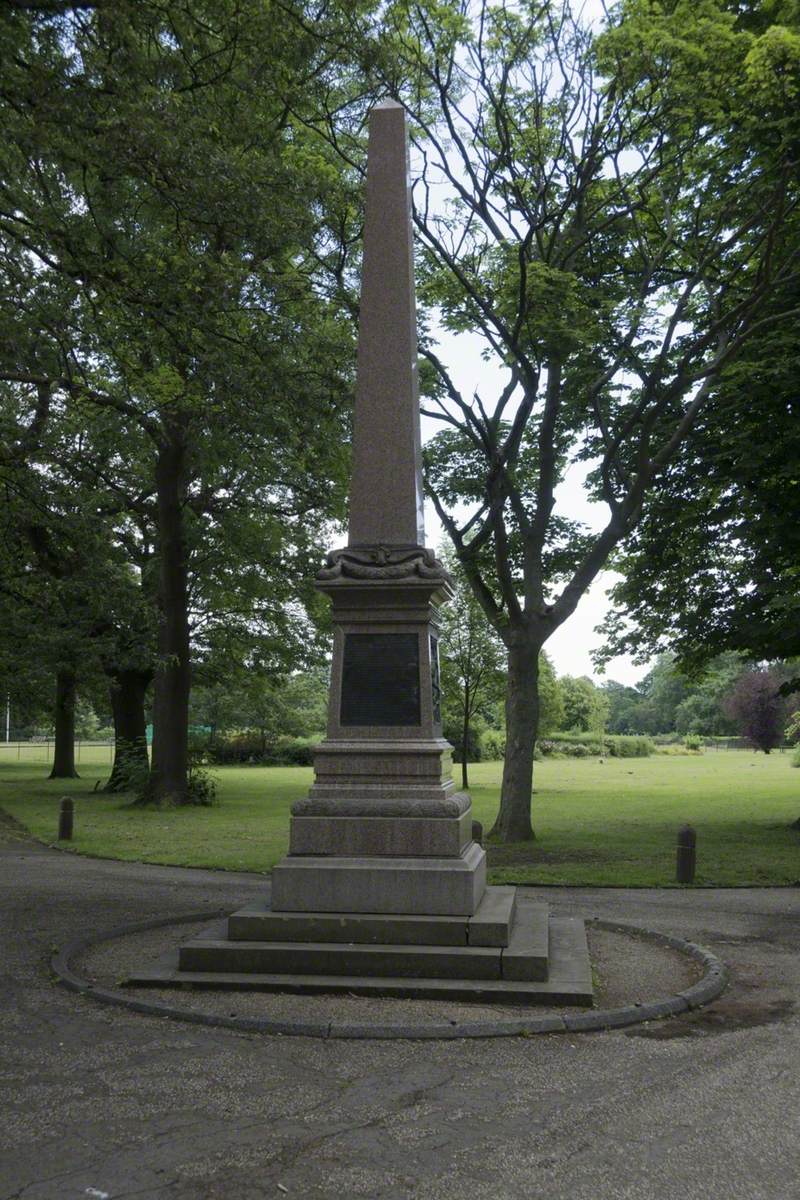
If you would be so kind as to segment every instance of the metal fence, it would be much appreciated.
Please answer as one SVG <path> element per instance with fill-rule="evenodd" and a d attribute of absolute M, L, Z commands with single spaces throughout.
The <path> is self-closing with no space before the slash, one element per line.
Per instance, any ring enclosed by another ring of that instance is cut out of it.
<path fill-rule="evenodd" d="M 48 762 L 53 760 L 54 738 L 35 738 L 33 739 L 0 741 L 0 763 L 11 761 Z M 82 756 L 87 761 L 113 763 L 114 744 L 111 740 L 103 741 L 75 739 L 75 762 L 80 763 Z"/>

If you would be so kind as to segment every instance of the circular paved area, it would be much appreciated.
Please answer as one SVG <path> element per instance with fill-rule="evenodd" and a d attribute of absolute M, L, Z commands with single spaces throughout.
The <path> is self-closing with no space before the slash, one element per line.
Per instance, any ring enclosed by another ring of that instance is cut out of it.
<path fill-rule="evenodd" d="M 626 1030 L 491 1041 L 367 1042 L 288 1038 L 187 1025 L 99 1005 L 56 986 L 48 968 L 53 949 L 86 932 L 207 908 L 233 908 L 258 895 L 268 884 L 257 877 L 81 859 L 28 844 L 6 831 L 0 854 L 3 1001 L 0 1015 L 0 1199 L 58 1200 L 82 1197 L 241 1200 L 274 1196 L 448 1199 L 525 1197 L 534 1200 L 798 1200 L 800 1196 L 800 890 L 645 891 L 541 889 L 557 912 L 636 923 L 705 944 L 730 966 L 732 985 L 710 1008 Z"/>

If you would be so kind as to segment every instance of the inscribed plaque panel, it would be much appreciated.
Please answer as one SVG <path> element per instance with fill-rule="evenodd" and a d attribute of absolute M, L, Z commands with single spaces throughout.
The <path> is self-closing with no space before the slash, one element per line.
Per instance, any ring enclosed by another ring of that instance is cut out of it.
<path fill-rule="evenodd" d="M 420 724 L 420 672 L 418 635 L 414 634 L 366 633 L 347 633 L 344 642 L 340 715 L 340 725 L 345 726 L 411 726 Z"/>

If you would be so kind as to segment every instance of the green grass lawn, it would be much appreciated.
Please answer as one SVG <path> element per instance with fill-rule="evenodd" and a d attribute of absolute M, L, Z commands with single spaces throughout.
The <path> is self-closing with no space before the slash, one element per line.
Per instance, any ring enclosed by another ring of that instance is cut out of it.
<path fill-rule="evenodd" d="M 700 756 L 632 759 L 559 759 L 536 763 L 534 807 L 535 843 L 489 847 L 492 882 L 667 886 L 674 882 L 676 830 L 687 820 L 697 829 L 699 885 L 793 884 L 800 880 L 800 831 L 789 827 L 800 814 L 800 770 L 791 768 L 789 754 L 762 755 L 745 751 L 710 751 Z M 80 780 L 47 781 L 43 749 L 16 758 L 14 750 L 0 752 L 0 806 L 45 843 L 56 839 L 59 797 L 70 794 L 75 802 L 75 837 L 69 848 L 89 855 L 167 864 L 266 871 L 286 852 L 290 804 L 309 789 L 310 768 L 222 768 L 215 771 L 219 801 L 214 807 L 157 811 L 128 808 L 126 799 L 93 792 L 94 783 L 108 774 L 108 750 L 83 748 Z M 501 764 L 484 762 L 470 767 L 474 815 L 489 829 L 496 811 Z"/>

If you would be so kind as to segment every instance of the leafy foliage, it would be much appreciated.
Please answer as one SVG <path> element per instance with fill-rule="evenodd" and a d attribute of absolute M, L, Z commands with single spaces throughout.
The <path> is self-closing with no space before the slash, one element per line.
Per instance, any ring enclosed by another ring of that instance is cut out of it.
<path fill-rule="evenodd" d="M 726 701 L 726 707 L 729 714 L 736 722 L 742 736 L 746 737 L 754 747 L 767 753 L 782 741 L 786 715 L 786 700 L 780 695 L 781 674 L 773 669 L 747 670 L 738 679 Z"/>
<path fill-rule="evenodd" d="M 302 639 L 301 622 L 289 618 L 308 598 L 304 581 L 327 521 L 342 515 L 353 342 L 351 317 L 322 287 L 321 263 L 335 257 L 350 228 L 341 166 L 304 132 L 304 108 L 334 68 L 303 8 L 277 7 L 261 0 L 191 0 L 166 6 L 153 0 L 121 0 L 113 5 L 62 5 L 5 12 L 0 24 L 0 46 L 7 69 L 0 104 L 7 135 L 0 150 L 0 322 L 0 460 L 11 471 L 35 460 L 41 492 L 77 486 L 81 502 L 96 489 L 103 498 L 93 515 L 140 576 L 145 600 L 157 617 L 143 633 L 148 661 L 156 667 L 154 775 L 172 795 L 187 794 L 186 735 L 190 645 L 206 661 L 223 644 L 242 662 L 247 641 L 284 670 Z M 96 575 L 97 596 L 107 590 Z"/>
<path fill-rule="evenodd" d="M 560 677 L 559 684 L 563 699 L 564 718 L 563 728 L 567 730 L 601 732 L 605 729 L 609 711 L 608 701 L 602 690 L 596 687 L 588 677 L 573 677 L 568 675 Z"/>

